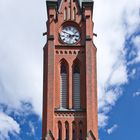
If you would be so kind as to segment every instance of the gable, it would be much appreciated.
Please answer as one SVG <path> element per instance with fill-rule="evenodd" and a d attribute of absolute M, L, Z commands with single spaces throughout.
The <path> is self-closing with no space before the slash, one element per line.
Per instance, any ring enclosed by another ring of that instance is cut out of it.
<path fill-rule="evenodd" d="M 94 135 L 92 131 L 90 130 L 87 135 L 86 140 L 96 140 Z"/>
<path fill-rule="evenodd" d="M 46 135 L 45 140 L 54 140 L 54 138 L 52 132 L 49 130 L 48 134 Z"/>

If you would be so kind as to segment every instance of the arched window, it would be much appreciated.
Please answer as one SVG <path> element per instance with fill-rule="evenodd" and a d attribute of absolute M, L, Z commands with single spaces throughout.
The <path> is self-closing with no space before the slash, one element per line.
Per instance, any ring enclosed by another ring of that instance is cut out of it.
<path fill-rule="evenodd" d="M 64 21 L 67 20 L 67 8 L 65 6 L 64 13 Z"/>
<path fill-rule="evenodd" d="M 81 120 L 79 123 L 79 140 L 84 140 L 82 139 L 83 135 L 83 130 L 82 132 L 83 128 L 83 124 Z"/>
<path fill-rule="evenodd" d="M 76 140 L 76 128 L 75 130 L 76 125 L 74 121 L 72 123 L 72 140 Z"/>
<path fill-rule="evenodd" d="M 80 72 L 79 65 L 75 64 L 77 65 L 74 65 L 73 72 L 73 108 L 76 109 L 80 109 Z"/>
<path fill-rule="evenodd" d="M 74 6 L 73 11 L 73 20 L 77 19 L 76 18 L 76 8 Z"/>
<path fill-rule="evenodd" d="M 68 95 L 67 86 L 67 81 L 68 77 L 66 76 L 68 76 L 67 71 L 66 63 L 61 63 L 60 79 L 60 108 L 67 108 L 67 93 Z"/>
<path fill-rule="evenodd" d="M 65 122 L 65 126 L 66 132 L 65 130 L 66 134 L 66 139 L 64 140 L 69 140 L 69 125 L 67 121 Z"/>
<path fill-rule="evenodd" d="M 60 121 L 58 123 L 58 140 L 62 140 L 62 125 Z"/>

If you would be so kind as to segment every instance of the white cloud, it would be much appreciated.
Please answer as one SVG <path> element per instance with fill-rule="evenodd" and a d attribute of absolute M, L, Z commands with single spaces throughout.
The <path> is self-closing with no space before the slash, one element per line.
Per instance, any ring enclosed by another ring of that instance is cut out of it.
<path fill-rule="evenodd" d="M 22 110 L 22 102 L 31 102 L 33 111 L 41 117 L 42 95 L 42 60 L 43 48 L 45 41 L 41 33 L 45 31 L 46 11 L 45 2 L 44 0 L 40 1 L 28 0 L 21 1 L 15 0 L 10 1 L 6 0 L 0 0 L 0 15 L 1 19 L 0 34 L 0 103 L 8 105 L 10 109 Z M 126 66 L 126 61 L 124 56 L 125 52 L 124 47 L 125 41 L 125 37 L 133 33 L 137 28 L 139 24 L 140 19 L 139 14 L 140 0 L 118 0 L 114 1 L 108 0 L 105 1 L 101 0 L 96 0 L 94 8 L 94 31 L 98 34 L 98 38 L 94 38 L 98 51 L 97 50 L 98 72 L 98 85 L 99 115 L 99 126 L 104 127 L 107 125 L 109 116 L 108 117 L 108 113 L 115 104 L 118 98 L 122 93 L 122 91 L 119 87 L 119 85 L 124 84 L 128 81 L 128 78 Z M 135 37 L 134 41 L 137 46 L 139 46 L 139 39 Z M 109 87 L 118 85 L 117 87 L 108 89 Z M 27 110 L 26 106 L 24 109 Z M 140 52 L 140 49 L 137 50 Z"/>
<path fill-rule="evenodd" d="M 133 64 L 134 63 L 140 62 L 140 35 L 136 36 L 132 38 L 132 42 L 133 42 L 137 50 L 137 57 L 133 60 Z"/>
<path fill-rule="evenodd" d="M 10 140 L 9 135 L 9 134 L 16 135 L 20 133 L 20 127 L 18 123 L 11 117 L 7 115 L 2 112 L 0 112 L 0 139 L 3 140 Z"/>
<path fill-rule="evenodd" d="M 98 122 L 99 128 L 105 128 L 103 127 L 107 126 L 109 118 L 108 114 L 112 108 L 115 104 L 118 99 L 121 95 L 122 94 L 122 90 L 118 88 L 114 89 L 113 91 L 113 89 L 107 92 L 100 92 L 100 96 L 98 100 L 99 102 L 98 110 L 99 110 L 98 118 Z M 102 98 L 101 96 L 102 94 Z"/>
<path fill-rule="evenodd" d="M 108 123 L 108 116 L 103 113 L 99 113 L 98 116 L 98 123 L 99 127 L 105 127 Z"/>
<path fill-rule="evenodd" d="M 109 135 L 113 133 L 118 127 L 117 123 L 116 125 L 115 123 L 111 128 L 107 129 L 107 132 Z"/>
<path fill-rule="evenodd" d="M 118 68 L 113 71 L 111 76 L 110 83 L 112 85 L 120 85 L 126 83 L 128 79 L 127 78 L 127 73 L 126 64 L 122 63 L 118 65 Z M 116 63 L 115 65 L 117 65 Z"/>
<path fill-rule="evenodd" d="M 0 12 L 1 22 L 0 31 L 1 29 L 0 36 L 0 93 L 0 103 L 7 104 L 10 108 L 17 109 L 22 109 L 21 101 L 27 102 L 31 102 L 34 112 L 38 114 L 41 118 L 42 110 L 41 108 L 42 104 L 42 66 L 43 62 L 42 61 L 43 47 L 45 43 L 45 38 L 41 35 L 45 30 L 46 12 L 45 1 L 35 1 L 33 0 L 29 1 L 27 0 L 23 1 L 13 0 L 11 3 L 7 0 L 0 0 Z"/>
<path fill-rule="evenodd" d="M 35 127 L 33 123 L 34 122 L 29 121 L 29 123 L 28 123 L 30 128 L 30 132 L 27 132 L 27 135 L 34 136 L 35 136 Z"/>
<path fill-rule="evenodd" d="M 116 103 L 116 102 L 122 93 L 123 92 L 120 86 L 123 85 L 128 82 L 129 78 L 130 75 L 128 75 L 127 66 L 127 62 L 125 56 L 126 55 L 125 42 L 126 38 L 133 34 L 139 26 L 140 17 L 139 14 L 140 0 L 121 0 L 113 1 L 109 0 L 105 1 L 101 0 L 97 0 L 96 2 L 95 0 L 94 11 L 94 32 L 97 33 L 98 37 L 94 39 L 95 43 L 97 47 L 97 55 L 98 77 L 98 94 L 99 122 L 99 127 L 105 127 L 107 124 L 108 113 Z M 140 42 L 138 38 L 136 42 Z M 102 113 L 102 117 L 100 117 L 100 113 Z M 140 50 L 137 51 L 140 52 Z"/>
<path fill-rule="evenodd" d="M 134 78 L 137 71 L 135 70 L 137 69 L 131 69 L 133 70 L 129 73 L 129 77 Z"/>
<path fill-rule="evenodd" d="M 133 97 L 137 97 L 140 96 L 140 92 L 135 92 L 134 94 L 133 92 Z"/>

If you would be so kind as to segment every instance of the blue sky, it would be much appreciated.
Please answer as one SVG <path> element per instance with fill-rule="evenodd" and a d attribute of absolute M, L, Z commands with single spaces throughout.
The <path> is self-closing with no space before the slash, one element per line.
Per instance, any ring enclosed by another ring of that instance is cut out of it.
<path fill-rule="evenodd" d="M 22 1 L 14 0 L 10 1 L 6 0 L 1 0 L 0 3 L 0 68 L 0 140 L 36 140 L 40 139 L 41 135 L 42 97 L 42 85 L 43 71 L 42 67 L 43 61 L 43 47 L 47 39 L 41 35 L 46 29 L 45 24 L 47 17 L 45 1 L 43 0 L 26 0 Z M 97 33 L 98 37 L 94 39 L 96 45 L 98 50 L 97 54 L 98 70 L 97 68 L 98 76 L 98 98 L 99 136 L 100 140 L 116 140 L 120 139 L 129 140 L 140 140 L 140 134 L 139 132 L 140 128 L 140 112 L 139 108 L 140 104 L 140 50 L 140 0 L 118 0 L 114 1 L 108 0 L 105 1 L 101 0 L 95 0 L 93 21 L 94 19 L 94 32 Z"/>

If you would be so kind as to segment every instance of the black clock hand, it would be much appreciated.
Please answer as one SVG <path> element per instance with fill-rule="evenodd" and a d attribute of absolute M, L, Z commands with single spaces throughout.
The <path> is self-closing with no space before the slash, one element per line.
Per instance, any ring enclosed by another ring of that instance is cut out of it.
<path fill-rule="evenodd" d="M 71 35 L 71 34 L 65 31 L 61 31 L 67 34 Z"/>

